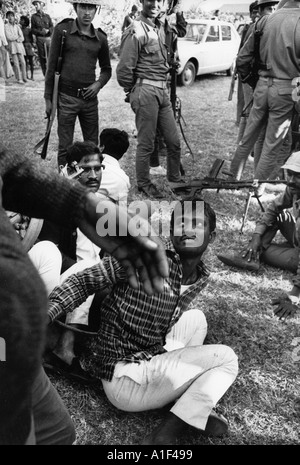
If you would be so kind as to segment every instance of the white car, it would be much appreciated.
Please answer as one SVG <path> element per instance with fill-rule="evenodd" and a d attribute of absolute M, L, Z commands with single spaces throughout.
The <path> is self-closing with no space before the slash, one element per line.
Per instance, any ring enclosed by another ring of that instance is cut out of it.
<path fill-rule="evenodd" d="M 185 86 L 191 86 L 197 76 L 210 73 L 226 71 L 228 76 L 232 75 L 240 43 L 240 37 L 233 24 L 228 22 L 215 20 L 197 19 L 188 20 L 186 36 L 178 39 L 178 52 L 180 64 L 178 71 L 179 82 Z"/>

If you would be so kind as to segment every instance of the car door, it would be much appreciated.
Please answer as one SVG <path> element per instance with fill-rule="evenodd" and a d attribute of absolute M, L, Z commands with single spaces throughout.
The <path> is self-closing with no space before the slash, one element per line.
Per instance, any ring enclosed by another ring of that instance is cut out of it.
<path fill-rule="evenodd" d="M 237 54 L 238 50 L 239 41 L 237 35 L 233 29 L 232 25 L 220 25 L 221 33 L 221 37 L 220 48 L 222 52 L 220 64 L 222 64 L 222 69 L 225 70 L 229 69 L 233 62 Z"/>
<path fill-rule="evenodd" d="M 214 72 L 218 70 L 219 66 L 220 60 L 222 61 L 222 50 L 220 50 L 220 28 L 219 24 L 208 24 L 206 32 L 201 43 L 201 49 L 199 49 L 199 74 L 204 74 Z"/>

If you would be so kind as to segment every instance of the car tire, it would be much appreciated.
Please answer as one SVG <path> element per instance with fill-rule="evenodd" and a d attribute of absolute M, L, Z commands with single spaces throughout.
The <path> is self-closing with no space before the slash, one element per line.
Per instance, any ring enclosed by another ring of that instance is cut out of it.
<path fill-rule="evenodd" d="M 180 82 L 183 86 L 187 87 L 191 86 L 194 82 L 196 77 L 196 69 L 194 64 L 190 61 L 188 61 L 184 67 L 184 68 L 182 72 L 179 77 L 180 78 Z"/>

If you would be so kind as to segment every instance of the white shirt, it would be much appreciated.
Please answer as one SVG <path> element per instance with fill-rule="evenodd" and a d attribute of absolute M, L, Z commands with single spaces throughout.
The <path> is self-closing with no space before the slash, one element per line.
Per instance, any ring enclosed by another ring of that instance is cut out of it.
<path fill-rule="evenodd" d="M 6 38 L 4 27 L 4 23 L 0 12 L 0 48 L 3 44 L 3 46 L 7 46 L 8 44 Z"/>
<path fill-rule="evenodd" d="M 120 166 L 119 161 L 113 157 L 107 154 L 103 153 L 104 159 L 103 164 L 105 165 L 105 169 L 102 172 L 102 177 L 100 187 L 100 191 L 103 189 L 107 190 L 108 195 L 120 205 L 127 207 L 127 200 L 128 194 L 130 187 L 130 181 L 128 176 Z"/>
<path fill-rule="evenodd" d="M 83 234 L 79 228 L 77 228 L 76 252 L 76 257 L 78 262 L 82 260 L 93 260 L 95 264 L 99 262 L 100 258 L 99 254 L 101 249 L 97 246 L 89 239 Z M 97 192 L 96 195 L 98 195 Z"/>

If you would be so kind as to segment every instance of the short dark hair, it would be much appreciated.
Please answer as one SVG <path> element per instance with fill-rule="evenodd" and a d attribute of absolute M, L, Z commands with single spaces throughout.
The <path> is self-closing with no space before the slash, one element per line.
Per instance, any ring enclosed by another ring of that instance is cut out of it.
<path fill-rule="evenodd" d="M 135 5 L 133 5 L 131 9 L 132 12 L 137 11 L 138 11 L 138 7 Z"/>
<path fill-rule="evenodd" d="M 191 199 L 189 199 L 181 200 L 176 203 L 176 205 L 181 204 L 182 208 L 181 212 L 183 212 L 184 202 L 189 201 L 192 203 L 192 209 L 196 211 L 197 203 L 197 202 L 201 202 L 200 201 L 204 203 L 204 212 L 205 216 L 208 220 L 210 233 L 214 232 L 216 228 L 216 216 L 215 212 L 212 208 L 209 203 L 200 198 L 195 198 L 195 197 Z M 174 227 L 174 214 L 175 208 L 174 208 L 171 215 L 171 223 L 170 221 L 171 232 L 173 231 Z"/>
<path fill-rule="evenodd" d="M 129 137 L 127 132 L 116 128 L 106 128 L 101 132 L 99 140 L 100 146 L 104 146 L 104 153 L 110 155 L 118 160 L 121 159 L 124 154 L 128 149 L 130 144 L 129 141 Z"/>
<path fill-rule="evenodd" d="M 84 156 L 87 156 L 93 154 L 98 154 L 100 158 L 101 152 L 99 148 L 95 143 L 91 141 L 87 141 L 81 142 L 77 141 L 72 144 L 72 145 L 68 147 L 66 156 L 66 160 L 69 166 L 70 165 L 71 165 L 75 160 L 78 164 Z"/>
<path fill-rule="evenodd" d="M 23 20 L 26 27 L 29 26 L 29 18 L 27 16 L 23 15 L 20 17 L 20 21 Z"/>
<path fill-rule="evenodd" d="M 15 13 L 12 11 L 10 10 L 6 12 L 6 18 L 10 15 L 14 16 L 15 18 Z"/>

